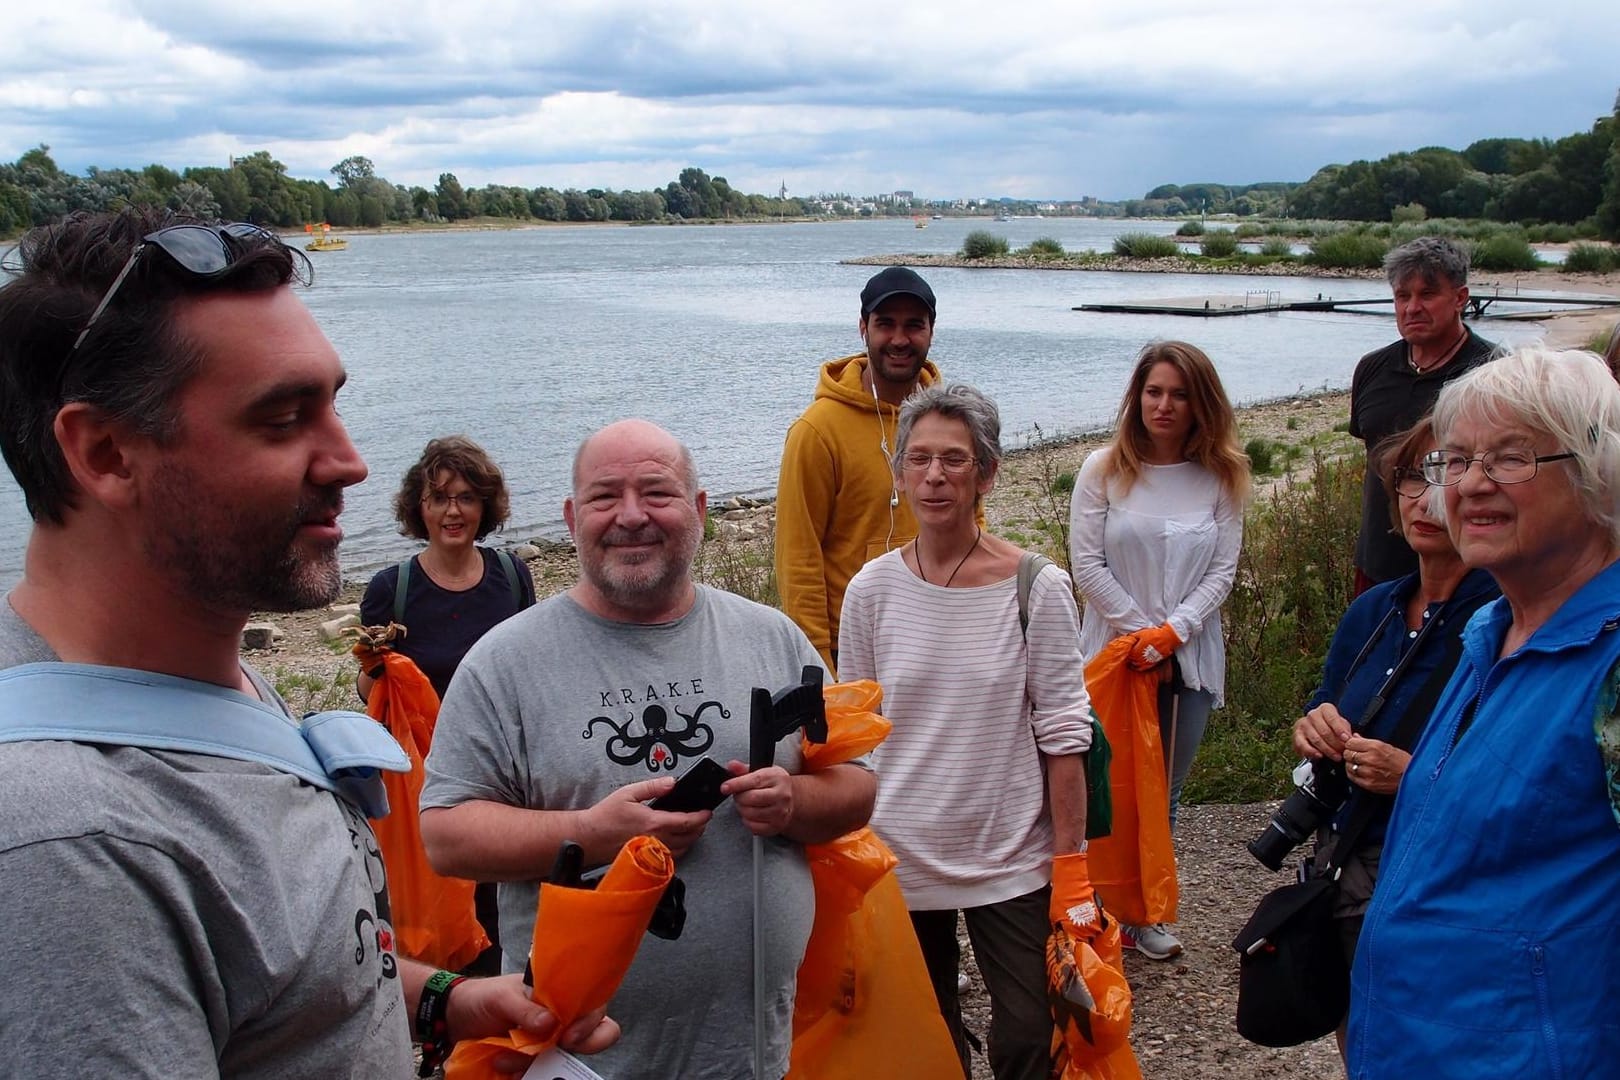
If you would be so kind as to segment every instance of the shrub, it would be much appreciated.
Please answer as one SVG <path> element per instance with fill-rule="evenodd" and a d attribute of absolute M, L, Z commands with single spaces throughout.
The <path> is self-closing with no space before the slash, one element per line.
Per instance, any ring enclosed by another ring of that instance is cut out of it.
<path fill-rule="evenodd" d="M 1051 493 L 1055 495 L 1072 495 L 1076 480 L 1076 474 L 1071 471 L 1063 471 L 1052 482 L 1050 486 Z"/>
<path fill-rule="evenodd" d="M 1259 224 L 1251 222 L 1247 222 L 1236 226 L 1235 235 L 1240 239 L 1251 239 L 1264 235 L 1264 230 Z"/>
<path fill-rule="evenodd" d="M 1185 237 L 1196 237 L 1204 234 L 1204 226 L 1201 221 L 1193 220 L 1187 220 L 1180 225 L 1177 229 L 1175 235 Z"/>
<path fill-rule="evenodd" d="M 1188 802 L 1245 802 L 1281 796 L 1289 786 L 1288 772 L 1296 760 L 1289 737 L 1295 719 L 1320 678 L 1323 657 L 1349 597 L 1353 573 L 1352 558 L 1359 521 L 1364 460 L 1359 452 L 1340 460 L 1317 455 L 1308 476 L 1281 481 L 1248 509 L 1234 585 L 1223 616 L 1228 658 L 1226 707 L 1218 723 L 1211 723 L 1183 797 Z"/>
<path fill-rule="evenodd" d="M 1272 443 L 1262 438 L 1256 438 L 1248 441 L 1245 446 L 1244 450 L 1250 461 L 1252 472 L 1258 476 L 1270 475 L 1274 467 Z"/>
<path fill-rule="evenodd" d="M 1293 249 L 1290 241 L 1281 237 L 1268 237 L 1261 245 L 1259 252 L 1262 256 L 1273 257 L 1290 257 L 1293 253 Z"/>
<path fill-rule="evenodd" d="M 1368 233 L 1359 231 L 1343 231 L 1314 239 L 1306 261 L 1319 266 L 1334 268 L 1380 268 L 1388 247 L 1385 241 Z"/>
<path fill-rule="evenodd" d="M 1609 272 L 1620 267 L 1620 252 L 1611 246 L 1581 242 L 1577 242 L 1570 247 L 1561 269 L 1565 272 L 1574 273 L 1578 272 L 1597 273 Z"/>
<path fill-rule="evenodd" d="M 1009 248 L 1007 240 L 986 230 L 973 230 L 965 237 L 961 253 L 964 258 L 975 259 L 1007 255 Z"/>
<path fill-rule="evenodd" d="M 1032 241 L 1022 253 L 1039 258 L 1053 258 L 1060 257 L 1065 254 L 1065 250 L 1061 242 L 1054 238 L 1044 237 Z"/>
<path fill-rule="evenodd" d="M 1567 243 L 1574 239 L 1576 234 L 1575 228 L 1567 224 L 1559 223 L 1547 223 L 1528 227 L 1525 231 L 1526 239 L 1533 243 Z"/>
<path fill-rule="evenodd" d="M 1397 225 L 1423 222 L 1428 217 L 1426 208 L 1420 203 L 1413 202 L 1394 207 L 1391 213 L 1391 221 Z"/>
<path fill-rule="evenodd" d="M 1113 242 L 1114 254 L 1129 258 L 1156 258 L 1173 257 L 1181 254 L 1181 249 L 1171 237 L 1147 233 L 1125 233 L 1116 237 Z"/>
<path fill-rule="evenodd" d="M 1541 266 L 1540 260 L 1521 233 L 1500 233 L 1478 242 L 1474 245 L 1470 261 L 1474 268 L 1493 271 L 1534 270 Z"/>
<path fill-rule="evenodd" d="M 1205 234 L 1200 244 L 1201 253 L 1206 257 L 1213 258 L 1229 258 L 1238 251 L 1238 243 L 1235 235 L 1231 230 L 1217 229 Z"/>

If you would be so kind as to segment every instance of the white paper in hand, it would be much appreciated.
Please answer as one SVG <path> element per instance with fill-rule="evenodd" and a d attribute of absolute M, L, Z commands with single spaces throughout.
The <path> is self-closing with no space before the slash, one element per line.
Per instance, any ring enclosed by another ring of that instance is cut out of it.
<path fill-rule="evenodd" d="M 602 1076 L 585 1065 L 577 1058 L 566 1052 L 554 1048 L 535 1058 L 522 1080 L 606 1080 Z"/>

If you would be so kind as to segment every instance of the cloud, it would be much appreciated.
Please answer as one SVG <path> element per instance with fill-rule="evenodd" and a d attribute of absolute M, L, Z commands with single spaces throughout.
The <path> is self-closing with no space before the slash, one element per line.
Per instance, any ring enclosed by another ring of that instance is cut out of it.
<path fill-rule="evenodd" d="M 257 5 L 220 6 L 209 0 L 64 0 L 10 14 L 15 31 L 0 41 L 0 160 L 44 142 L 62 166 L 221 163 L 227 156 L 266 148 L 298 176 L 325 177 L 332 162 L 361 152 L 394 182 L 431 185 L 446 170 L 474 187 L 488 182 L 642 188 L 661 185 L 692 163 L 747 190 L 872 192 L 906 187 L 926 195 L 1133 196 L 1163 181 L 1304 179 L 1319 165 L 1434 144 L 1459 147 L 1486 135 L 1562 137 L 1610 110 L 1615 86 L 1606 50 L 1616 23 L 1609 0 L 1580 0 L 1527 12 L 1518 2 L 1367 0 L 1329 16 L 1316 8 L 1262 9 L 1189 0 L 1018 3 L 991 8 L 965 2 L 793 5 L 691 0 L 453 4 L 438 0 L 400 0 L 388 7 L 343 0 L 263 0 Z"/>

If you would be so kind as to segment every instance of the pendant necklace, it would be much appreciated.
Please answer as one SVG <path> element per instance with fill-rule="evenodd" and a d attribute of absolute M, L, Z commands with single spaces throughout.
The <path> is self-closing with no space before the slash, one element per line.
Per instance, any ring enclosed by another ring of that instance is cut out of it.
<path fill-rule="evenodd" d="M 1430 372 L 1448 362 L 1458 353 L 1468 337 L 1468 329 L 1464 327 L 1462 333 L 1453 345 L 1440 360 L 1421 367 L 1412 358 L 1409 349 L 1407 361 L 1413 373 L 1420 375 Z"/>
<path fill-rule="evenodd" d="M 945 581 L 943 587 L 949 588 L 962 567 L 978 546 L 982 537 L 982 527 L 976 527 L 975 541 L 961 559 Z M 914 548 L 917 558 L 917 563 L 919 575 L 925 583 L 932 584 L 926 576 L 920 557 L 920 543 L 914 542 Z"/>

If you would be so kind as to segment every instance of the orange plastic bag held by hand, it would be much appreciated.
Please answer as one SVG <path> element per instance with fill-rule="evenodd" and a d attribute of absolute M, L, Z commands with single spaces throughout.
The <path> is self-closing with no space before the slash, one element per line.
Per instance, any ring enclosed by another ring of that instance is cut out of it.
<path fill-rule="evenodd" d="M 393 926 L 399 954 L 454 971 L 471 963 L 491 944 L 476 917 L 473 881 L 438 876 L 428 864 L 420 835 L 418 804 L 424 781 L 424 760 L 430 749 L 440 702 L 430 683 L 414 662 L 366 634 L 352 649 L 364 671 L 376 678 L 367 702 L 367 713 L 390 731 L 412 763 L 410 773 L 386 773 L 383 778 L 391 810 L 387 817 L 372 821 L 387 876 Z"/>
<path fill-rule="evenodd" d="M 817 906 L 811 936 L 798 973 L 789 1080 L 860 1080 L 880 1076 L 950 1080 L 961 1076 L 960 1063 L 939 1010 L 899 886 L 892 872 L 896 857 L 869 827 L 824 844 L 806 846 Z M 892 724 L 878 714 L 882 688 L 870 680 L 826 686 L 824 692 L 827 738 L 824 743 L 801 742 L 806 769 L 815 772 L 869 753 L 888 735 Z"/>
<path fill-rule="evenodd" d="M 595 890 L 541 883 L 530 960 L 534 984 L 532 998 L 560 1021 L 552 1038 L 539 1041 L 521 1029 L 513 1029 L 508 1036 L 458 1044 L 445 1067 L 446 1080 L 489 1080 L 499 1075 L 492 1068 L 493 1059 L 504 1049 L 534 1055 L 554 1046 L 562 1031 L 583 1015 L 606 1006 L 625 976 L 656 909 L 675 871 L 674 859 L 660 840 L 638 835 L 624 845 Z"/>
<path fill-rule="evenodd" d="M 1168 778 L 1159 727 L 1157 695 L 1161 679 L 1158 670 L 1137 671 L 1128 663 L 1138 635 L 1127 635 L 1110 642 L 1085 667 L 1085 683 L 1111 747 L 1110 787 L 1113 807 L 1113 832 L 1090 842 L 1089 876 L 1109 915 L 1131 926 L 1176 921 L 1178 889 L 1174 851 L 1169 825 Z"/>
<path fill-rule="evenodd" d="M 1047 942 L 1048 995 L 1055 1026 L 1052 1047 L 1055 1079 L 1062 1080 L 1134 1080 L 1140 1076 L 1128 1039 L 1131 1021 L 1131 992 L 1124 976 L 1118 925 L 1106 918 L 1095 897 L 1089 875 L 1087 853 L 1079 852 L 1054 857 L 1052 868 L 1052 893 L 1048 913 L 1054 929 Z"/>

